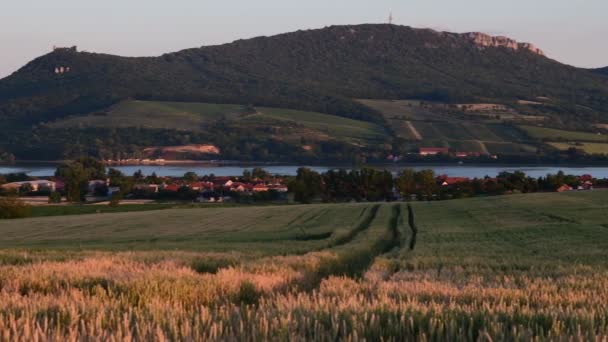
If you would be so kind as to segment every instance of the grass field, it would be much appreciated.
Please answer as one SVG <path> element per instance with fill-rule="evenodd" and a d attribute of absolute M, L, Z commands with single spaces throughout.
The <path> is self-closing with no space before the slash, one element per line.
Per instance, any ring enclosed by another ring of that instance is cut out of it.
<path fill-rule="evenodd" d="M 295 123 L 302 126 L 329 136 L 340 137 L 346 139 L 369 140 L 379 139 L 386 134 L 385 130 L 380 126 L 372 123 L 319 113 L 272 108 L 258 108 L 258 114 L 248 116 L 243 120 L 247 122 L 255 122 L 261 119 L 271 119 L 279 121 Z"/>
<path fill-rule="evenodd" d="M 245 114 L 245 107 L 240 105 L 228 105 L 197 103 L 163 102 L 145 101 L 124 101 L 111 107 L 103 113 L 93 113 L 86 116 L 73 117 L 49 124 L 54 128 L 75 127 L 92 127 L 115 128 L 136 127 L 185 130 L 189 131 L 200 129 L 202 124 L 211 122 L 221 119 L 236 119 Z"/>
<path fill-rule="evenodd" d="M 410 141 L 414 147 L 448 147 L 454 151 L 463 152 L 474 152 L 496 154 L 525 154 L 535 153 L 537 148 L 531 145 L 526 134 L 515 126 L 506 124 L 498 120 L 479 119 L 480 111 L 469 117 L 460 118 L 448 113 L 449 106 L 441 103 L 426 103 L 423 107 L 420 101 L 363 100 L 359 100 L 359 102 L 381 112 L 384 116 L 394 133 L 399 137 Z M 419 135 L 414 135 L 408 124 L 412 125 Z M 496 116 L 490 112 L 485 113 L 491 117 Z M 520 114 L 512 114 L 520 118 Z"/>
<path fill-rule="evenodd" d="M 520 126 L 525 131 L 532 137 L 538 139 L 552 140 L 554 141 L 558 140 L 588 142 L 608 142 L 608 136 L 584 132 L 570 131 L 548 128 L 532 126 Z"/>
<path fill-rule="evenodd" d="M 608 336 L 608 215 L 608 191 L 534 194 L 447 201 L 412 203 L 418 233 L 412 250 L 407 207 L 404 203 L 313 205 L 305 206 L 181 209 L 57 217 L 43 217 L 0 222 L 0 332 L 3 340 L 270 340 L 293 341 L 316 340 L 467 340 L 605 340 Z"/>
<path fill-rule="evenodd" d="M 383 137 L 386 133 L 382 126 L 370 123 L 321 113 L 264 107 L 256 108 L 256 113 L 248 113 L 246 106 L 238 105 L 199 103 L 136 101 L 122 101 L 103 112 L 64 119 L 48 124 L 53 128 L 77 127 L 82 128 L 92 127 L 113 128 L 137 127 L 154 129 L 171 129 L 187 131 L 199 131 L 203 129 L 203 125 L 223 120 L 236 124 L 254 125 L 270 120 L 269 126 L 291 126 L 290 136 L 285 138 L 293 138 L 296 134 L 298 142 L 300 135 L 325 140 L 329 138 L 336 138 L 348 141 L 358 141 L 377 140 Z M 302 129 L 294 132 L 294 126 Z"/>
<path fill-rule="evenodd" d="M 583 151 L 588 154 L 608 154 L 608 143 L 566 143 L 550 142 L 549 145 L 557 149 L 564 151 L 573 148 L 579 149 Z"/>
<path fill-rule="evenodd" d="M 336 238 L 355 226 L 367 207 L 354 204 L 353 206 L 292 206 L 189 209 L 170 209 L 150 211 L 137 211 L 120 213 L 41 217 L 1 222 L 0 227 L 4 237 L 0 239 L 0 248 L 33 247 L 37 248 L 130 250 L 137 249 L 170 249 L 177 248 L 198 251 L 212 251 L 247 250 L 253 252 L 275 252 L 284 253 L 299 251 L 306 251 L 316 245 L 323 246 L 332 232 Z"/>

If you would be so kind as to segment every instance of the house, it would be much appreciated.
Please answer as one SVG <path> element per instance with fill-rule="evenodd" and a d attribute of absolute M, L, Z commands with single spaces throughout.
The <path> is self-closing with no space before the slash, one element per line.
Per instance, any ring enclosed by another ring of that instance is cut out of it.
<path fill-rule="evenodd" d="M 214 184 L 211 182 L 194 182 L 188 185 L 193 190 L 198 191 L 202 191 L 206 189 L 214 189 Z"/>
<path fill-rule="evenodd" d="M 147 192 L 158 193 L 160 188 L 160 186 L 156 184 L 137 184 L 133 186 L 133 189 Z"/>
<path fill-rule="evenodd" d="M 470 181 L 470 179 L 466 177 L 455 177 L 440 176 L 438 179 L 440 185 L 445 186 L 453 185 L 462 183 L 466 183 Z"/>
<path fill-rule="evenodd" d="M 592 182 L 594 177 L 588 174 L 584 174 L 579 177 L 579 181 L 583 183 L 590 182 Z"/>
<path fill-rule="evenodd" d="M 559 187 L 556 191 L 560 193 L 565 192 L 571 191 L 574 189 L 568 185 L 563 185 Z"/>
<path fill-rule="evenodd" d="M 423 147 L 419 149 L 419 154 L 422 156 L 433 156 L 441 154 L 448 154 L 449 152 L 449 148 L 439 147 Z"/>
<path fill-rule="evenodd" d="M 108 196 L 111 196 L 115 194 L 116 193 L 120 193 L 120 187 L 109 187 L 108 190 Z"/>
<path fill-rule="evenodd" d="M 20 189 L 23 185 L 28 184 L 30 185 L 33 192 L 45 191 L 49 191 L 51 192 L 56 191 L 56 183 L 52 181 L 44 180 L 34 180 L 30 181 L 15 182 L 2 185 L 1 188 L 5 190 L 11 190 L 15 191 Z"/>
<path fill-rule="evenodd" d="M 173 192 L 177 192 L 181 187 L 180 185 L 176 184 L 170 184 L 168 185 L 164 185 L 162 188 L 163 191 Z"/>
<path fill-rule="evenodd" d="M 270 191 L 271 190 L 274 190 L 281 193 L 285 193 L 288 192 L 288 187 L 284 185 L 273 185 L 269 186 Z"/>
<path fill-rule="evenodd" d="M 594 189 L 593 182 L 589 181 L 585 181 L 576 189 L 579 190 L 592 190 Z"/>
<path fill-rule="evenodd" d="M 455 157 L 460 158 L 468 158 L 475 157 L 479 157 L 484 153 L 476 152 L 455 152 Z"/>
<path fill-rule="evenodd" d="M 254 187 L 250 184 L 238 182 L 233 182 L 228 188 L 229 191 L 236 192 L 248 192 L 252 191 Z"/>
<path fill-rule="evenodd" d="M 261 184 L 258 184 L 253 187 L 253 191 L 256 192 L 267 192 L 269 189 L 267 185 L 259 183 Z"/>
<path fill-rule="evenodd" d="M 109 184 L 109 180 L 90 180 L 88 183 L 88 190 L 91 194 L 92 193 L 96 190 L 95 189 L 105 186 L 106 186 Z"/>

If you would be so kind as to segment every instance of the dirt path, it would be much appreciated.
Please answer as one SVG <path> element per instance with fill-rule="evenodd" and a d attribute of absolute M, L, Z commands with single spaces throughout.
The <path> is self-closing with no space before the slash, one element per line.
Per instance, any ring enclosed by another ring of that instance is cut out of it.
<path fill-rule="evenodd" d="M 419 141 L 420 141 L 424 138 L 421 135 L 412 123 L 411 121 L 406 121 L 406 124 L 411 134 L 414 138 L 414 140 Z"/>
<path fill-rule="evenodd" d="M 490 154 L 484 142 L 479 140 L 476 140 L 476 141 L 479 145 L 481 149 L 482 153 L 489 154 Z"/>

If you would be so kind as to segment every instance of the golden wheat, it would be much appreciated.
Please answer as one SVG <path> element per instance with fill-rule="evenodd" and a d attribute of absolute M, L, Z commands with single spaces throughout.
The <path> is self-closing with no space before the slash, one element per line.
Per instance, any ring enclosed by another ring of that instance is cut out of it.
<path fill-rule="evenodd" d="M 608 273 L 602 270 L 573 269 L 554 275 L 481 272 L 477 275 L 468 275 L 457 269 L 390 273 L 378 261 L 362 280 L 343 277 L 328 277 L 309 290 L 303 290 L 302 283 L 313 281 L 309 278 L 324 261 L 336 257 L 330 251 L 299 256 L 250 259 L 243 258 L 240 264 L 221 269 L 214 273 L 198 274 L 186 262 L 193 258 L 216 258 L 235 257 L 216 254 L 202 255 L 175 253 L 121 253 L 86 253 L 79 257 L 60 261 L 37 261 L 29 264 L 0 266 L 0 339 L 5 341 L 156 340 L 348 340 L 506 340 L 551 340 L 570 339 L 603 341 L 608 337 Z"/>

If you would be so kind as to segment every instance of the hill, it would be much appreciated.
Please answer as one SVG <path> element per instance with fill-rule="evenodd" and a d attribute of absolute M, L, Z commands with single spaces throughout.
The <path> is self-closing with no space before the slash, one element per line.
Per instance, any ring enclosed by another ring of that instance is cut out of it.
<path fill-rule="evenodd" d="M 501 37 L 492 37 L 479 33 L 459 34 L 391 25 L 331 26 L 330 27 L 238 41 L 229 44 L 189 49 L 156 57 L 130 58 L 78 51 L 74 48 L 61 48 L 36 59 L 0 82 L 0 118 L 6 123 L 0 131 L 1 147 L 23 159 L 54 158 L 82 153 L 100 154 L 88 137 L 92 135 L 104 146 L 112 140 L 123 153 L 132 155 L 144 145 L 175 145 L 177 140 L 190 140 L 194 143 L 221 143 L 232 140 L 234 148 L 241 147 L 230 136 L 242 135 L 242 125 L 235 129 L 224 125 L 219 137 L 216 128 L 204 137 L 168 138 L 182 133 L 170 129 L 148 128 L 144 121 L 139 126 L 147 132 L 136 134 L 122 127 L 109 134 L 106 128 L 83 130 L 50 130 L 43 124 L 66 121 L 70 117 L 102 112 L 128 99 L 169 103 L 218 103 L 233 104 L 259 108 L 282 108 L 333 115 L 384 126 L 389 133 L 383 138 L 386 144 L 392 144 L 391 125 L 381 111 L 354 99 L 398 100 L 412 99 L 449 104 L 488 103 L 507 105 L 521 116 L 545 116 L 555 128 L 572 127 L 590 131 L 593 124 L 608 122 L 608 85 L 603 77 L 594 72 L 565 65 L 548 58 L 536 47 Z M 270 146 L 271 150 L 256 157 L 286 155 L 273 148 L 276 144 L 267 136 L 252 142 L 257 146 Z M 84 147 L 73 149 L 65 138 L 75 135 Z M 352 156 L 348 142 L 342 141 L 339 148 L 349 161 Z M 183 121 L 182 126 L 191 126 L 191 116 L 178 116 L 171 121 Z M 291 146 L 290 159 L 297 159 L 301 146 Z M 387 152 L 381 148 L 364 152 L 368 157 Z M 158 117 L 149 117 L 150 126 L 158 126 Z M 337 150 L 333 145 L 319 148 L 323 150 Z M 324 159 L 322 151 L 315 159 Z"/>
<path fill-rule="evenodd" d="M 603 68 L 595 69 L 594 71 L 597 73 L 605 75 L 608 75 L 608 67 Z"/>

